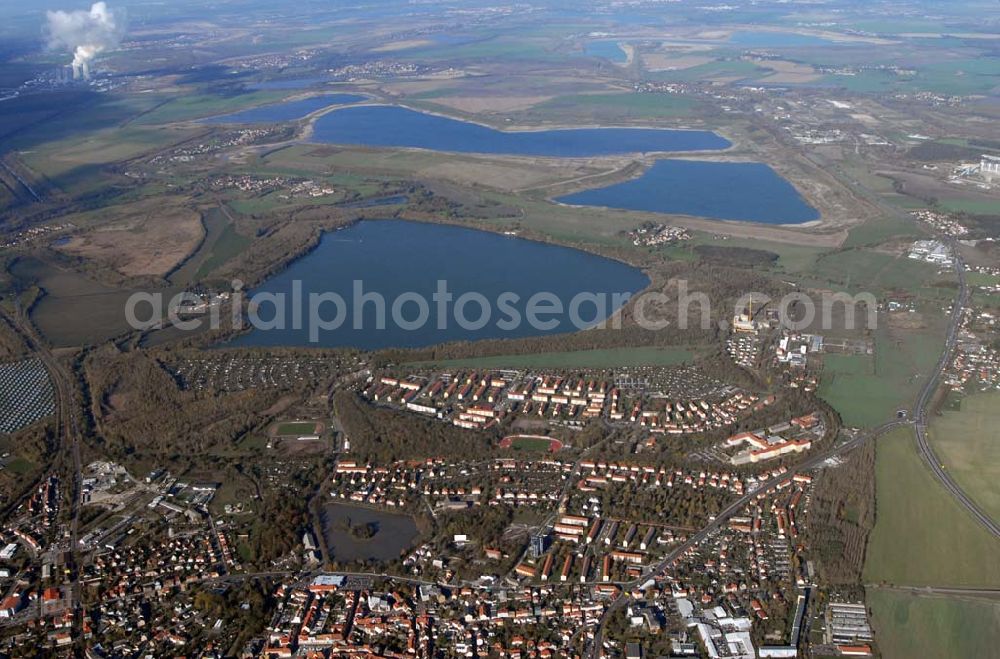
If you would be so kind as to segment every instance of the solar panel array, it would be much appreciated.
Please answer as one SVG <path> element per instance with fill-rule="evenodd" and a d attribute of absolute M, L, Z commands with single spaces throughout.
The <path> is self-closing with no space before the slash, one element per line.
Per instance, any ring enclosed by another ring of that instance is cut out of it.
<path fill-rule="evenodd" d="M 0 364 L 0 433 L 12 433 L 30 425 L 55 412 L 55 397 L 52 384 L 42 362 L 35 358 L 12 363 Z"/>

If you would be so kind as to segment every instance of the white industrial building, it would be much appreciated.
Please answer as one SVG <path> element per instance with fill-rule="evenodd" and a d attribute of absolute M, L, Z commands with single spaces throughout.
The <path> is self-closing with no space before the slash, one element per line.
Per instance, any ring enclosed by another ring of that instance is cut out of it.
<path fill-rule="evenodd" d="M 980 172 L 982 176 L 988 180 L 993 180 L 1000 179 L 1000 156 L 984 155 L 981 157 L 980 168 Z"/>
<path fill-rule="evenodd" d="M 921 260 L 929 263 L 946 267 L 952 266 L 953 262 L 953 257 L 948 246 L 939 241 L 931 240 L 919 240 L 913 243 L 909 254 L 909 258 L 917 260 Z"/>
<path fill-rule="evenodd" d="M 873 634 L 868 621 L 866 608 L 864 604 L 856 603 L 829 603 L 826 614 L 826 642 L 838 644 L 865 642 L 872 642 Z"/>

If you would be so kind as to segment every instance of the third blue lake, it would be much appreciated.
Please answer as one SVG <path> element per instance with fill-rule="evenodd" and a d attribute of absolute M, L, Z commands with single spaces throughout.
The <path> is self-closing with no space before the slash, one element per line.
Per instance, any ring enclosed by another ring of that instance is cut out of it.
<path fill-rule="evenodd" d="M 766 164 L 665 159 L 657 161 L 648 171 L 638 178 L 604 187 L 583 191 L 558 198 L 559 202 L 572 205 L 605 207 L 617 209 L 697 216 L 715 219 L 748 221 L 772 224 L 799 224 L 819 219 L 819 212 L 807 203 L 793 186 Z"/>
<path fill-rule="evenodd" d="M 605 40 L 587 42 L 584 47 L 584 54 L 589 57 L 601 58 L 619 64 L 627 62 L 628 56 L 617 41 Z"/>
<path fill-rule="evenodd" d="M 728 140 L 710 131 L 631 128 L 596 128 L 514 131 L 503 131 L 477 124 L 394 106 L 365 105 L 339 109 L 319 118 L 315 125 L 312 140 L 317 142 L 359 146 L 419 148 L 438 151 L 552 157 L 591 157 L 637 153 L 726 149 L 731 145 Z"/>

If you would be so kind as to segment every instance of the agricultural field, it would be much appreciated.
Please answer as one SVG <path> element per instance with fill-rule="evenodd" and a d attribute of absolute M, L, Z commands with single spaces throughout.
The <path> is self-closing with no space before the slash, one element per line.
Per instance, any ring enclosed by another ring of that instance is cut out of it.
<path fill-rule="evenodd" d="M 653 72 L 649 75 L 651 79 L 669 82 L 689 82 L 698 81 L 721 82 L 731 82 L 757 79 L 768 75 L 770 71 L 763 69 L 753 62 L 738 61 L 714 60 L 707 63 L 687 68 L 670 71 Z"/>
<path fill-rule="evenodd" d="M 902 210 L 909 210 L 928 207 L 927 203 L 897 190 L 892 179 L 884 172 L 872 171 L 873 164 L 851 158 L 847 158 L 841 163 L 840 167 L 843 174 L 856 181 L 870 193 L 875 194 L 883 202 L 894 208 Z M 881 219 L 868 221 L 863 226 L 880 223 Z M 845 246 L 854 246 L 849 239 Z"/>
<path fill-rule="evenodd" d="M 823 359 L 824 364 L 822 382 L 819 392 L 821 396 L 837 409 L 846 423 L 854 426 L 876 425 L 879 420 L 884 420 L 886 408 L 883 402 L 864 397 L 864 405 L 859 401 L 855 401 L 854 396 L 860 385 L 864 386 L 870 379 L 874 379 L 874 358 L 866 355 L 826 355 Z M 874 389 L 878 386 L 871 382 L 870 388 Z"/>
<path fill-rule="evenodd" d="M 232 199 L 227 203 L 234 211 L 243 215 L 260 215 L 290 210 L 308 205 L 326 205 L 331 203 L 331 199 L 323 198 L 292 201 L 286 197 L 284 192 L 272 192 L 257 197 Z"/>
<path fill-rule="evenodd" d="M 992 286 L 1000 284 L 1000 276 L 997 276 L 983 273 L 973 272 L 966 272 L 966 280 L 969 286 Z"/>
<path fill-rule="evenodd" d="M 998 74 L 1000 63 L 995 57 L 982 57 L 971 59 L 946 59 L 926 64 L 920 68 L 913 81 L 914 86 L 943 94 L 961 95 L 989 93 L 1000 81 Z"/>
<path fill-rule="evenodd" d="M 934 658 L 941 657 L 993 657 L 1000 642 L 1000 600 L 964 598 L 918 594 L 871 587 L 868 592 L 868 604 L 872 613 L 872 625 L 877 636 L 879 649 L 884 659 L 910 659 L 916 657 Z"/>
<path fill-rule="evenodd" d="M 36 171 L 58 182 L 70 180 L 74 169 L 87 166 L 108 164 L 131 159 L 192 138 L 206 131 L 202 128 L 146 127 L 130 127 L 111 129 L 75 134 L 64 139 L 49 142 L 23 154 L 24 160 Z"/>
<path fill-rule="evenodd" d="M 959 586 L 1000 587 L 1000 562 L 994 560 L 1000 550 L 1000 543 L 975 521 L 938 483 L 919 457 L 912 429 L 897 430 L 878 440 L 876 467 L 876 524 L 870 538 L 864 573 L 865 582 L 905 586 Z"/>
<path fill-rule="evenodd" d="M 31 473 L 38 465 L 28 459 L 21 457 L 15 457 L 8 462 L 3 466 L 4 470 L 19 476 L 23 476 Z"/>
<path fill-rule="evenodd" d="M 26 95 L 4 102 L 0 108 L 0 140 L 4 140 L 4 145 L 14 149 L 30 149 L 66 139 L 80 140 L 83 135 L 105 132 L 111 127 L 121 128 L 121 124 L 127 122 L 134 117 L 155 107 L 157 100 L 150 95 L 138 95 L 134 94 L 116 95 L 97 94 L 89 91 L 60 91 L 50 97 L 43 95 Z"/>
<path fill-rule="evenodd" d="M 640 61 L 644 69 L 651 73 L 666 71 L 682 70 L 704 65 L 714 61 L 714 57 L 710 54 L 699 54 L 693 50 L 689 52 L 675 52 L 668 49 L 664 52 L 641 52 Z"/>
<path fill-rule="evenodd" d="M 944 338 L 936 329 L 902 330 L 896 331 L 885 327 L 886 319 L 882 314 L 879 319 L 882 325 L 875 333 L 875 355 L 825 355 L 819 395 L 838 411 L 847 425 L 861 427 L 878 425 L 892 418 L 898 408 L 909 409 L 923 383 L 923 378 L 933 367 Z"/>
<path fill-rule="evenodd" d="M 851 249 L 830 253 L 820 258 L 809 274 L 824 281 L 839 285 L 845 290 L 854 292 L 867 291 L 877 294 L 894 291 L 902 291 L 916 293 L 925 288 L 938 278 L 938 269 L 933 265 L 909 259 L 905 254 L 890 254 L 863 249 Z"/>
<path fill-rule="evenodd" d="M 893 240 L 916 240 L 921 238 L 925 232 L 914 220 L 892 217 L 885 217 L 868 221 L 851 229 L 843 247 L 858 247 L 878 245 Z"/>
<path fill-rule="evenodd" d="M 137 118 L 134 123 L 141 126 L 160 125 L 193 120 L 211 116 L 228 114 L 239 110 L 280 101 L 289 95 L 286 91 L 258 91 L 241 94 L 216 94 L 206 93 L 184 94 L 165 99 L 154 109 Z"/>
<path fill-rule="evenodd" d="M 425 366 L 432 365 L 438 368 L 466 368 L 561 369 L 608 369 L 622 367 L 647 366 L 672 366 L 691 362 L 697 357 L 697 350 L 690 348 L 676 348 L 642 347 L 560 352 L 547 352 L 519 355 L 493 356 L 465 359 L 446 360 L 432 363 L 422 362 L 413 365 Z"/>
<path fill-rule="evenodd" d="M 933 420 L 930 430 L 930 439 L 938 455 L 960 487 L 967 493 L 989 514 L 996 520 L 1000 520 L 1000 489 L 996 486 L 1000 478 L 1000 393 L 993 392 L 969 396 L 962 399 L 960 411 L 947 411 Z"/>
<path fill-rule="evenodd" d="M 479 60 L 502 59 L 511 61 L 528 60 L 539 61 L 564 59 L 562 56 L 550 50 L 548 40 L 527 41 L 523 37 L 517 38 L 495 37 L 454 46 L 450 45 L 445 46 L 435 42 L 429 47 L 416 47 L 393 54 L 402 57 L 408 57 L 424 61 L 443 60 L 464 60 L 475 62 Z"/>
<path fill-rule="evenodd" d="M 980 200 L 958 199 L 943 199 L 938 204 L 945 210 L 953 212 L 986 215 L 993 215 L 1000 214 L 1000 200 Z"/>
<path fill-rule="evenodd" d="M 890 171 L 885 174 L 895 180 L 894 189 L 898 185 L 901 192 L 911 201 L 902 206 L 931 208 L 939 211 L 980 215 L 995 215 L 1000 212 L 1000 203 L 995 196 L 970 184 L 960 185 L 952 184 L 928 173 L 899 169 Z M 939 171 L 948 166 L 948 162 L 941 162 L 938 167 Z M 986 149 L 977 149 L 974 153 Z"/>
<path fill-rule="evenodd" d="M 550 186 L 574 178 L 614 171 L 625 164 L 623 159 L 613 159 L 608 165 L 601 167 L 577 161 L 563 162 L 554 159 L 532 158 L 500 159 L 475 155 L 448 155 L 424 151 L 355 150 L 305 145 L 297 145 L 273 152 L 263 159 L 265 170 L 273 173 L 314 177 L 335 168 L 365 169 L 393 176 L 411 176 L 487 186 L 502 190 L 514 191 L 525 188 Z M 377 191 L 360 188 L 364 180 L 330 180 L 337 187 L 350 187 L 361 195 Z"/>
<path fill-rule="evenodd" d="M 613 93 L 615 94 L 586 94 L 557 97 L 533 107 L 530 114 L 564 121 L 569 116 L 584 116 L 592 119 L 613 118 L 619 121 L 637 119 L 683 118 L 696 116 L 697 104 L 688 97 L 657 94 Z"/>

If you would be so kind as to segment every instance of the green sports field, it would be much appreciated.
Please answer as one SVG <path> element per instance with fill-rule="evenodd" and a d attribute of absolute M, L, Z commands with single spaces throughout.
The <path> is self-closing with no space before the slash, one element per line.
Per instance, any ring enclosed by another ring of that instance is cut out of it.
<path fill-rule="evenodd" d="M 276 426 L 276 434 L 279 436 L 297 436 L 312 435 L 316 434 L 318 423 L 311 421 L 303 421 L 301 422 L 287 422 L 281 423 Z"/>
<path fill-rule="evenodd" d="M 546 452 L 550 450 L 551 444 L 550 440 L 522 437 L 513 441 L 511 448 L 516 451 L 539 452 Z"/>

